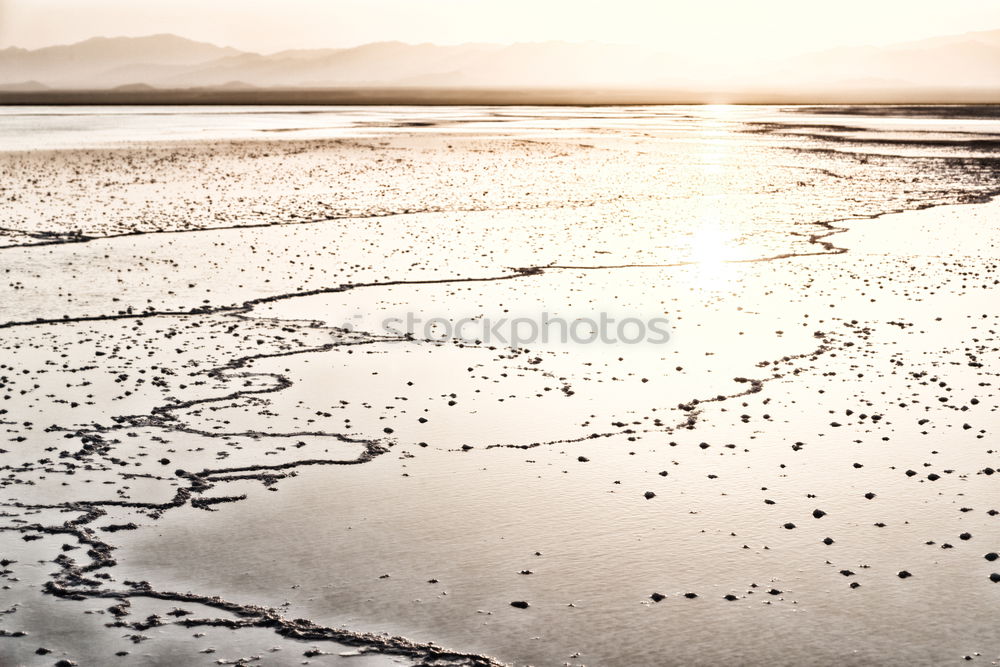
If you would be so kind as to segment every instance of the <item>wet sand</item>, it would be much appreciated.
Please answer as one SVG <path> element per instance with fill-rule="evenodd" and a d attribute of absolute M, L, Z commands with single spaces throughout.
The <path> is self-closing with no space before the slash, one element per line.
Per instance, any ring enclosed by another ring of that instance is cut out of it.
<path fill-rule="evenodd" d="M 652 129 L 553 120 L 547 133 L 404 131 L 352 138 L 201 142 L 5 153 L 3 363 L 3 528 L 0 543 L 9 613 L 0 614 L 0 657 L 15 664 L 213 664 L 218 660 L 266 664 L 803 664 L 997 664 L 1000 636 L 996 629 L 1000 456 L 992 441 L 997 422 L 997 163 L 988 144 L 968 140 L 983 127 L 920 127 L 934 145 L 838 115 L 758 121 L 707 109 L 667 115 Z M 516 347 L 393 335 L 378 328 L 383 318 L 404 313 L 451 319 L 554 313 L 572 319 L 601 311 L 669 319 L 672 339 L 665 345 L 529 343 Z"/>

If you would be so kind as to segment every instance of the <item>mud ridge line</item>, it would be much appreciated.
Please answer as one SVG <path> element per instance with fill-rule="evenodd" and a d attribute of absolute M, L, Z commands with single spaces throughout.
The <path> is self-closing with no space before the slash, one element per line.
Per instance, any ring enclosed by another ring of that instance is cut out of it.
<path fill-rule="evenodd" d="M 399 217 L 408 215 L 481 213 L 511 211 L 532 211 L 569 208 L 590 208 L 619 201 L 616 198 L 605 200 L 553 202 L 527 206 L 466 208 L 427 207 L 398 211 L 376 212 L 325 216 L 292 221 L 237 224 L 184 229 L 155 229 L 107 234 L 87 234 L 69 231 L 65 232 L 53 231 L 28 231 L 11 228 L 0 227 L 0 234 L 38 239 L 37 243 L 17 243 L 0 246 L 0 250 L 91 242 L 154 235 L 166 235 L 238 230 L 245 229 L 260 229 L 317 224 L 347 220 L 361 220 Z"/>
<path fill-rule="evenodd" d="M 42 526 L 38 524 L 13 528 L 0 527 L 0 531 L 39 532 L 51 535 L 70 535 L 87 548 L 88 564 L 81 565 L 63 552 L 55 560 L 62 571 L 44 584 L 43 592 L 60 598 L 72 600 L 103 599 L 116 600 L 120 604 L 109 609 L 119 620 L 106 625 L 110 627 L 148 628 L 166 625 L 180 625 L 186 627 L 226 627 L 232 629 L 247 627 L 269 628 L 285 638 L 304 641 L 333 641 L 343 645 L 365 648 L 384 654 L 398 655 L 419 660 L 425 665 L 447 660 L 450 665 L 474 667 L 501 667 L 502 663 L 485 656 L 452 651 L 435 645 L 417 643 L 398 637 L 355 632 L 318 625 L 304 619 L 286 619 L 276 610 L 268 607 L 230 602 L 216 596 L 154 590 L 147 582 L 124 582 L 130 589 L 124 590 L 97 589 L 102 583 L 86 575 L 99 570 L 114 567 L 113 547 L 100 539 L 88 525 L 106 515 L 105 511 L 82 503 L 70 503 L 64 509 L 81 511 L 82 515 L 59 526 Z M 154 615 L 141 622 L 126 623 L 120 619 L 127 614 L 131 598 L 147 598 L 179 603 L 196 604 L 235 615 L 238 619 L 214 618 L 199 619 L 191 618 L 169 621 Z"/>
<path fill-rule="evenodd" d="M 400 286 L 410 286 L 475 282 L 490 282 L 514 279 L 543 273 L 544 267 L 513 268 L 514 273 L 497 276 L 416 280 L 411 281 L 403 280 L 363 283 L 352 283 L 304 291 L 266 296 L 245 301 L 241 304 L 232 306 L 196 307 L 186 311 L 146 311 L 135 313 L 120 313 L 112 315 L 101 315 L 55 318 L 37 318 L 33 320 L 0 322 L 0 329 L 28 326 L 137 319 L 145 319 L 154 317 L 202 315 L 237 315 L 249 313 L 255 306 L 300 297 L 305 297 L 345 292 L 355 289 Z"/>
<path fill-rule="evenodd" d="M 672 426 L 638 429 L 624 428 L 618 431 L 589 434 L 581 437 L 526 444 L 495 444 L 487 446 L 486 449 L 500 448 L 531 449 L 542 446 L 579 443 L 589 440 L 634 434 L 671 433 L 681 429 L 694 430 L 703 411 L 695 406 L 710 403 L 719 402 L 763 392 L 765 383 L 801 373 L 805 369 L 798 367 L 780 373 L 776 373 L 769 377 L 757 379 L 740 377 L 733 380 L 738 383 L 750 383 L 750 388 L 744 391 L 726 395 L 722 394 L 707 398 L 695 398 L 676 407 L 688 413 L 688 417 Z M 812 361 L 834 348 L 834 343 L 829 334 L 823 333 L 823 343 L 813 351 L 784 357 L 780 360 L 760 362 L 757 367 L 765 367 L 779 363 L 808 358 Z"/>

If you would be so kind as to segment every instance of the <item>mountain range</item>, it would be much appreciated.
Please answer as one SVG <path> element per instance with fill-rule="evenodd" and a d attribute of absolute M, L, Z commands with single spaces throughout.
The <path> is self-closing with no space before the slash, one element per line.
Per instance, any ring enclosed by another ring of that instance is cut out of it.
<path fill-rule="evenodd" d="M 165 34 L 142 37 L 93 38 L 75 44 L 28 50 L 15 47 L 0 50 L 0 90 L 13 91 L 164 88 L 217 88 L 232 89 L 273 88 L 421 87 L 448 88 L 489 87 L 703 87 L 776 88 L 786 86 L 957 87 L 1000 88 L 1000 30 L 936 38 L 884 47 L 854 47 L 818 52 L 745 70 L 737 64 L 707 68 L 677 55 L 646 48 L 595 43 L 543 42 L 539 43 L 438 45 L 379 42 L 351 48 L 289 50 L 270 54 L 247 52 Z"/>

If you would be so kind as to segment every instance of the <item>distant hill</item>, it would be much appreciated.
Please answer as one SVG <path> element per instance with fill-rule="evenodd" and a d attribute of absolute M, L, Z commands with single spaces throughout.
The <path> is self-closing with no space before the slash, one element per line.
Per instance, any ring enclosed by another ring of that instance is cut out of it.
<path fill-rule="evenodd" d="M 411 45 L 398 42 L 380 42 L 347 49 L 287 51 L 271 55 L 243 54 L 164 74 L 153 82 L 168 87 L 213 86 L 235 79 L 263 87 L 287 86 L 324 87 L 386 85 L 395 86 L 478 86 L 622 85 L 650 82 L 663 72 L 649 61 L 654 54 L 632 47 L 554 42 L 509 45 L 471 44 L 455 46 Z"/>
<path fill-rule="evenodd" d="M 25 81 L 23 82 L 19 82 L 0 84 L 0 91 L 15 92 L 34 92 L 51 90 L 51 88 L 37 81 Z"/>
<path fill-rule="evenodd" d="M 1000 87 L 1000 30 L 934 38 L 881 48 L 869 47 L 836 49 L 803 56 L 779 69 L 780 73 L 791 82 L 848 80 L 853 79 L 877 79 L 907 83 L 914 86 L 939 86 Z"/>
<path fill-rule="evenodd" d="M 107 87 L 138 81 L 153 84 L 142 76 L 135 78 L 135 74 L 141 72 L 141 67 L 174 66 L 188 67 L 240 53 L 237 49 L 225 48 L 186 39 L 173 35 L 164 34 L 135 38 L 110 38 L 98 37 L 67 46 L 56 46 L 30 50 L 13 47 L 0 50 L 0 83 L 29 80 L 35 80 L 51 87 L 63 88 Z M 101 82 L 101 76 L 114 69 L 124 67 L 140 68 L 127 80 Z"/>
<path fill-rule="evenodd" d="M 133 92 L 131 93 L 153 91 L 157 88 L 144 83 L 134 83 L 132 84 L 126 84 L 118 86 L 112 89 L 113 91 L 122 92 Z"/>
<path fill-rule="evenodd" d="M 705 68 L 668 53 L 636 47 L 589 43 L 545 42 L 538 43 L 437 45 L 378 42 L 351 48 L 289 50 L 266 55 L 213 45 L 166 34 L 134 38 L 94 38 L 71 45 L 29 50 L 17 48 L 0 49 L 0 89 L 30 92 L 46 89 L 112 89 L 144 85 L 158 89 L 202 88 L 227 90 L 263 88 L 472 88 L 481 87 L 537 88 L 550 87 L 579 88 L 640 87 L 731 90 L 773 90 L 873 88 L 1000 88 L 1000 30 L 941 37 L 886 47 L 845 48 L 815 53 L 750 70 L 735 62 L 709 76 Z"/>

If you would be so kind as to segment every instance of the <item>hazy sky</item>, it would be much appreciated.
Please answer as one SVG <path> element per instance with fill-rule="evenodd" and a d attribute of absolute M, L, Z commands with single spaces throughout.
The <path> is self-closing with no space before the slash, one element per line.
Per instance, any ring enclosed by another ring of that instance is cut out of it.
<path fill-rule="evenodd" d="M 82 40 L 94 36 L 142 35 L 165 32 L 253 51 L 269 52 L 290 48 L 350 46 L 380 40 L 446 43 L 477 41 L 500 42 L 555 40 L 631 43 L 722 60 L 784 55 L 845 45 L 881 44 L 977 30 L 1000 29 L 1000 0 L 951 0 L 942 3 L 917 0 L 352 0 L 0 0 L 0 47 L 16 45 L 30 48 Z"/>

